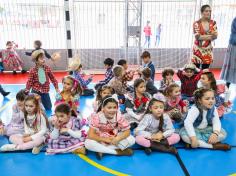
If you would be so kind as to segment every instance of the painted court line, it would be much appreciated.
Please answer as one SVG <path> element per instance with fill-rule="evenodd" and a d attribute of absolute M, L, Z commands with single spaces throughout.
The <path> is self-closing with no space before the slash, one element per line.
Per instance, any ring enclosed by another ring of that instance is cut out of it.
<path fill-rule="evenodd" d="M 86 156 L 81 154 L 75 154 L 78 156 L 83 160 L 93 166 L 97 168 L 98 168 L 98 169 L 111 174 L 113 175 L 120 176 L 130 176 L 127 174 L 123 173 L 113 170 L 102 165 L 97 163 L 98 162 L 96 162 L 92 160 Z"/>

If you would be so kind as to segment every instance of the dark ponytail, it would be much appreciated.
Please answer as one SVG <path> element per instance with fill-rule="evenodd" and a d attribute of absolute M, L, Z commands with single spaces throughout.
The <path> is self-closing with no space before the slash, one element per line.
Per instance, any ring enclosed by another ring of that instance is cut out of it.
<path fill-rule="evenodd" d="M 156 102 L 162 102 L 163 104 L 165 103 L 154 98 L 152 98 L 149 103 L 147 109 L 148 110 L 146 110 L 144 115 L 148 114 L 152 114 L 151 110 L 150 109 L 151 106 Z M 159 128 L 158 126 L 159 131 L 163 132 L 164 119 L 163 114 L 159 117 Z"/>

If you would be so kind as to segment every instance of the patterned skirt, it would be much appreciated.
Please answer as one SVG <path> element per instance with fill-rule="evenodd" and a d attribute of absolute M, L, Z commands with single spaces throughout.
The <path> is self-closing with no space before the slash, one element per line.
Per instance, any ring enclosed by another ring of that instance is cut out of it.
<path fill-rule="evenodd" d="M 84 144 L 85 138 L 74 138 L 70 136 L 63 136 L 62 135 L 57 138 L 59 139 L 49 139 L 48 142 L 47 154 L 65 153 L 73 152 L 75 150 L 79 148 L 84 147 Z"/>
<path fill-rule="evenodd" d="M 236 45 L 231 45 L 231 43 L 228 47 L 224 60 L 224 63 L 222 68 L 220 77 L 221 79 L 226 81 L 227 82 L 234 83 L 235 85 L 236 81 Z"/>
<path fill-rule="evenodd" d="M 208 142 L 209 137 L 210 137 L 213 132 L 213 128 L 210 126 L 207 127 L 203 129 L 200 129 L 194 128 L 196 135 L 197 139 L 200 140 L 207 142 Z M 188 137 L 188 134 L 185 128 L 184 127 L 179 131 L 179 135 L 181 136 L 185 136 L 187 135 Z M 222 128 L 220 133 L 224 134 L 222 135 L 226 137 L 226 133 L 224 129 Z"/>
<path fill-rule="evenodd" d="M 203 48 L 196 45 L 194 45 L 193 49 L 193 53 L 192 62 L 196 64 L 198 64 L 199 61 L 197 60 L 201 60 L 202 62 L 202 64 L 211 64 L 213 61 L 213 50 L 211 45 L 206 48 Z"/>

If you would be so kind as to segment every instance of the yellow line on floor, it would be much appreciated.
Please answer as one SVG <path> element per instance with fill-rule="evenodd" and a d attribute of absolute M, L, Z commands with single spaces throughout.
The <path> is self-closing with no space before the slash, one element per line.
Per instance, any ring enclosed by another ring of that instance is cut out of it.
<path fill-rule="evenodd" d="M 86 156 L 81 154 L 75 154 L 78 156 L 83 160 L 93 166 L 105 172 L 109 173 L 113 175 L 120 176 L 130 176 L 127 174 L 123 173 L 113 170 L 102 165 L 97 163 L 98 162 L 96 162 L 92 160 Z"/>
<path fill-rule="evenodd" d="M 5 106 L 0 107 L 0 113 L 2 111 L 10 105 L 14 100 L 15 99 L 10 99 L 10 101 L 4 105 Z"/>

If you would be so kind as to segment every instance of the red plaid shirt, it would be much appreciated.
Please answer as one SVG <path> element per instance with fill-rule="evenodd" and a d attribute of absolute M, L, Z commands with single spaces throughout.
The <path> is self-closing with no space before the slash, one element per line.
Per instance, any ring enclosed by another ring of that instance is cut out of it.
<path fill-rule="evenodd" d="M 38 74 L 38 67 L 36 66 L 32 68 L 31 68 L 26 86 L 26 90 L 30 91 L 31 88 L 36 91 L 42 93 L 48 93 L 50 88 L 50 83 L 49 79 L 50 79 L 56 89 L 58 89 L 58 82 L 52 72 L 50 67 L 46 65 L 43 66 L 45 72 L 46 80 L 47 81 L 43 84 L 42 85 L 39 81 Z"/>
<path fill-rule="evenodd" d="M 192 97 L 194 92 L 197 88 L 197 84 L 201 77 L 202 73 L 202 71 L 198 72 L 200 73 L 195 74 L 190 78 L 184 75 L 182 70 L 178 70 L 177 75 L 179 78 L 181 82 L 181 94 L 184 94 L 191 97 L 191 95 Z"/>

